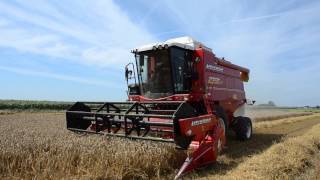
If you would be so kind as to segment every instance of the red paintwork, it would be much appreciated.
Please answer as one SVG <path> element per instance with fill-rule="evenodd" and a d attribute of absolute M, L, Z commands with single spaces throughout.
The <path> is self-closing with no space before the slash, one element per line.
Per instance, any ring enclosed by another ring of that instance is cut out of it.
<path fill-rule="evenodd" d="M 225 110 L 229 117 L 229 120 L 232 121 L 232 116 L 234 111 L 246 101 L 243 80 L 241 80 L 241 73 L 245 74 L 249 74 L 249 70 L 221 59 L 217 57 L 211 52 L 204 49 L 200 48 L 194 51 L 194 60 L 197 56 L 201 59 L 199 63 L 195 63 L 196 69 L 199 75 L 199 79 L 192 81 L 192 92 L 188 94 L 177 94 L 170 96 L 157 99 L 152 99 L 141 96 L 135 95 L 128 96 L 130 101 L 173 101 L 178 101 L 185 100 L 191 102 L 203 101 L 206 103 L 208 112 L 213 112 L 212 108 L 214 101 L 218 101 Z M 205 67 L 208 65 L 221 68 L 224 70 L 222 72 L 211 70 Z M 213 77 L 213 80 L 209 79 Z"/>
<path fill-rule="evenodd" d="M 207 134 L 201 132 L 207 132 L 213 129 L 217 122 L 216 116 L 215 116 L 212 114 L 207 114 L 209 115 L 204 115 L 196 117 L 191 118 L 181 119 L 179 121 L 181 132 L 181 134 L 183 134 L 187 136 L 194 136 L 193 140 L 196 141 L 200 141 L 204 139 Z M 210 122 L 192 126 L 192 122 L 199 122 L 202 120 L 210 120 Z M 188 134 L 188 130 L 190 133 L 190 129 L 192 133 L 190 134 Z"/>
<path fill-rule="evenodd" d="M 222 146 L 226 145 L 225 144 L 225 139 L 223 135 L 224 133 L 223 129 L 218 126 L 216 126 L 212 129 L 212 133 L 208 133 L 204 138 L 202 141 L 195 141 L 189 146 L 194 150 L 191 156 L 187 157 L 187 158 L 177 174 L 175 178 L 175 179 L 179 178 L 186 173 L 196 168 L 204 166 L 210 163 L 212 163 L 216 161 L 218 154 L 218 140 L 221 139 Z"/>
<path fill-rule="evenodd" d="M 176 177 L 177 178 L 193 169 L 215 161 L 217 157 L 217 147 L 218 139 L 222 139 L 222 148 L 225 143 L 224 131 L 221 127 L 215 115 L 215 112 L 213 108 L 214 102 L 218 102 L 224 109 L 227 114 L 230 125 L 233 118 L 233 114 L 235 110 L 246 102 L 244 87 L 243 82 L 248 80 L 249 69 L 238 66 L 217 57 L 210 51 L 203 48 L 195 49 L 193 60 L 197 57 L 201 59 L 198 63 L 194 63 L 196 71 L 198 72 L 199 78 L 192 81 L 192 90 L 190 94 L 177 94 L 170 96 L 157 99 L 151 99 L 141 96 L 135 95 L 129 96 L 129 101 L 179 101 L 183 100 L 189 102 L 204 102 L 207 113 L 209 114 L 197 117 L 179 120 L 181 134 L 188 136 L 194 136 L 193 141 L 189 148 L 194 151 L 191 156 L 187 158 Z M 203 120 L 207 121 L 208 117 L 211 121 L 201 124 L 192 126 L 192 123 L 196 121 Z M 160 119 L 155 120 L 156 121 L 164 121 Z M 190 135 L 190 129 L 192 132 Z"/>

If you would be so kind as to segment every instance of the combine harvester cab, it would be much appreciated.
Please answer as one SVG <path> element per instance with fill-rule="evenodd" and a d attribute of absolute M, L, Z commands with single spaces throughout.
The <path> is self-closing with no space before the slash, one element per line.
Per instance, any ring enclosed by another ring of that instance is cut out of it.
<path fill-rule="evenodd" d="M 232 128 L 236 133 L 239 139 L 244 140 L 251 138 L 252 128 L 251 119 L 243 117 L 246 101 L 243 85 L 243 81 L 248 81 L 249 70 L 216 57 L 209 48 L 189 37 L 182 37 L 155 44 L 148 45 L 132 50 L 136 60 L 135 64 L 129 63 L 124 70 L 128 87 L 128 101 L 124 102 L 77 102 L 66 112 L 67 128 L 72 131 L 99 134 L 127 138 L 175 143 L 178 149 L 187 150 L 192 152 L 182 165 L 176 177 L 176 179 L 196 168 L 215 162 L 219 153 L 223 148 L 226 142 L 226 131 Z"/>

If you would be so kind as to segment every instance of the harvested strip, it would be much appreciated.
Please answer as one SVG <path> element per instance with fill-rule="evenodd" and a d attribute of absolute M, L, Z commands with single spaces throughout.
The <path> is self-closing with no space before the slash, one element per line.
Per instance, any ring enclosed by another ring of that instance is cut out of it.
<path fill-rule="evenodd" d="M 270 128 L 279 125 L 283 124 L 287 124 L 300 121 L 306 121 L 311 119 L 318 118 L 320 119 L 320 114 L 316 113 L 316 114 L 305 116 L 294 117 L 288 118 L 272 121 L 267 122 L 269 121 L 258 122 L 254 123 L 253 127 L 256 129 L 257 128 Z"/>
<path fill-rule="evenodd" d="M 241 163 L 235 170 L 227 172 L 226 176 L 221 176 L 218 178 L 227 179 L 292 179 L 305 173 L 310 168 L 316 168 L 314 158 L 320 155 L 320 125 L 317 125 L 302 136 L 292 137 L 285 139 L 281 142 L 272 146 L 269 149 L 262 153 L 254 156 Z"/>
<path fill-rule="evenodd" d="M 311 112 L 304 112 L 300 113 L 294 113 L 290 114 L 278 115 L 274 116 L 258 117 L 254 117 L 253 120 L 255 122 L 270 121 L 282 119 L 287 118 L 297 117 L 310 115 L 314 114 Z"/>

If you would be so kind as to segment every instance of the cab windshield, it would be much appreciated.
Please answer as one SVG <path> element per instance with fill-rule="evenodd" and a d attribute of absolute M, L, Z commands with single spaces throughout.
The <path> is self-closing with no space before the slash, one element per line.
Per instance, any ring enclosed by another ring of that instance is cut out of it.
<path fill-rule="evenodd" d="M 188 67 L 188 62 L 191 61 L 190 52 L 186 50 L 180 48 L 176 48 L 170 47 L 172 48 L 159 50 L 154 50 L 143 52 L 136 54 L 137 67 L 138 75 L 139 82 L 142 95 L 149 98 L 159 98 L 169 96 L 175 93 L 185 93 L 189 91 L 191 84 L 191 80 L 187 79 L 190 71 Z"/>

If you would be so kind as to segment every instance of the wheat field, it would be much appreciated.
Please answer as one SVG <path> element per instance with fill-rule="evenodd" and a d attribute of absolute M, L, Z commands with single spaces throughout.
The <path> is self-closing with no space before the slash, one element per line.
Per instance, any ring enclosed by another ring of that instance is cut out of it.
<path fill-rule="evenodd" d="M 177 152 L 172 144 L 160 143 L 155 143 L 147 141 L 132 141 L 120 138 L 112 138 L 95 135 L 85 136 L 73 133 L 66 130 L 65 125 L 65 119 L 63 114 L 47 113 L 21 113 L 2 117 L 0 115 L 0 137 L 0 177 L 9 179 L 14 178 L 30 179 L 36 177 L 37 179 L 86 178 L 101 179 L 130 179 L 134 178 L 143 179 L 158 178 L 162 177 L 173 178 L 172 170 L 178 168 L 185 158 L 185 154 L 181 151 Z"/>
<path fill-rule="evenodd" d="M 149 142 L 150 141 L 133 141 L 121 138 L 114 138 L 97 135 L 86 135 L 73 133 L 66 130 L 65 113 L 29 113 L 17 113 L 0 115 L 0 178 L 3 179 L 173 179 L 179 168 L 187 156 L 185 151 L 176 150 L 174 144 Z M 285 172 L 282 168 L 275 169 L 272 164 L 267 166 L 270 170 L 265 170 L 264 165 L 265 161 L 273 163 L 279 162 L 277 154 L 282 156 L 287 155 L 291 156 L 287 158 L 294 158 L 295 155 L 299 155 L 298 162 L 303 158 L 311 159 L 308 153 L 312 147 L 313 154 L 316 154 L 316 148 L 320 146 L 315 142 L 320 143 L 320 125 L 317 129 L 313 129 L 310 134 L 313 136 L 307 136 L 283 145 L 273 146 L 269 149 L 291 147 L 293 151 L 290 155 L 284 150 L 267 150 L 254 156 L 255 160 L 245 162 L 237 168 L 228 170 L 226 174 L 217 178 L 230 179 L 238 179 L 238 177 L 266 177 L 260 174 L 277 173 L 279 174 L 273 178 L 283 177 L 288 178 L 297 173 Z M 272 127 L 280 124 L 303 121 L 303 117 L 282 120 L 269 122 L 264 121 L 254 125 L 255 128 L 266 127 Z M 291 165 L 294 172 L 296 168 L 301 168 L 301 163 Z M 198 178 L 198 176 L 190 174 L 187 178 Z M 251 169 L 256 166 L 253 171 L 242 171 L 247 168 Z M 295 144 L 296 142 L 304 144 L 298 148 Z M 311 118 L 319 118 L 319 115 L 312 115 Z M 285 161 L 281 164 L 292 163 L 292 161 Z M 307 163 L 311 164 L 314 163 L 308 160 Z M 284 141 L 277 144 L 282 144 L 287 141 Z"/>
<path fill-rule="evenodd" d="M 259 154 L 257 154 L 247 159 L 247 160 L 231 171 L 228 172 L 222 176 L 211 176 L 206 178 L 215 179 L 259 179 L 263 180 L 270 179 L 309 179 L 307 180 L 313 179 L 315 180 L 320 178 L 319 169 L 320 171 L 320 125 L 316 125 L 301 136 L 285 138 L 280 142 L 275 144 L 265 151 Z"/>

